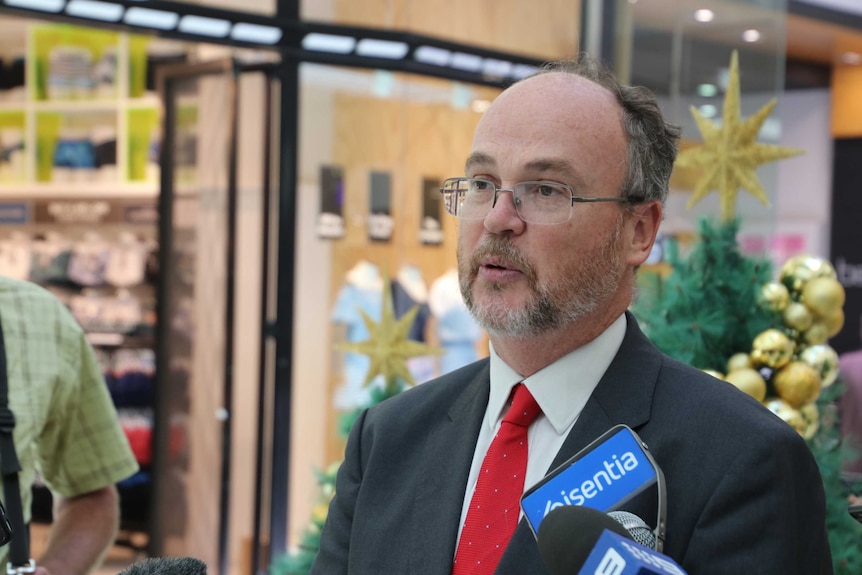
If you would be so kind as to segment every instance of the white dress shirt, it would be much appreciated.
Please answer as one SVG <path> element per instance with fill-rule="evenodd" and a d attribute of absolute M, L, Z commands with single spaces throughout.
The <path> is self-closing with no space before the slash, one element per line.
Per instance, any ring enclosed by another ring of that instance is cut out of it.
<path fill-rule="evenodd" d="M 481 465 L 492 440 L 500 426 L 507 409 L 512 388 L 521 381 L 525 384 L 543 411 L 528 429 L 528 461 L 525 482 L 525 491 L 544 477 L 593 391 L 618 351 L 626 332 L 626 321 L 624 313 L 601 334 L 589 343 L 571 352 L 527 378 L 520 375 L 503 361 L 490 345 L 490 396 L 479 434 L 465 493 L 459 529 L 459 537 L 465 521 Z"/>

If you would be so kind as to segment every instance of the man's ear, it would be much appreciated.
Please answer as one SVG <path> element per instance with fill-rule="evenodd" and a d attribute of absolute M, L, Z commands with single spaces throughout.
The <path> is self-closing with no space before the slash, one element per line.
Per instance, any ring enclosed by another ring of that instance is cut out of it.
<path fill-rule="evenodd" d="M 628 219 L 630 238 L 628 249 L 628 264 L 636 267 L 642 264 L 650 254 L 662 219 L 662 204 L 658 201 L 652 201 L 634 206 Z"/>

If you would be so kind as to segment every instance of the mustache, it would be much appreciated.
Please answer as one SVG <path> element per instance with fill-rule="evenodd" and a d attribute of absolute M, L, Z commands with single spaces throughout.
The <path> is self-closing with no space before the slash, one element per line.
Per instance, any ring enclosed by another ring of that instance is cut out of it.
<path fill-rule="evenodd" d="M 536 279 L 535 273 L 531 264 L 514 246 L 509 238 L 503 236 L 488 235 L 477 247 L 470 259 L 470 276 L 475 277 L 483 260 L 490 257 L 499 260 L 508 267 L 515 268 L 522 272 L 530 283 L 534 283 Z"/>

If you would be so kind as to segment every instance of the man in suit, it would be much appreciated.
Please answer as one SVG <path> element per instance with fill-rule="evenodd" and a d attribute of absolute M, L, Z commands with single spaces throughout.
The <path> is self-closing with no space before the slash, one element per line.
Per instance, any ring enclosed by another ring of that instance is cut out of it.
<path fill-rule="evenodd" d="M 489 453 L 514 389 L 525 386 L 542 411 L 527 429 L 526 474 L 513 479 L 520 494 L 616 423 L 631 426 L 647 444 L 667 479 L 667 525 L 664 552 L 693 574 L 808 574 L 833 572 L 825 531 L 825 498 L 817 465 L 801 436 L 755 401 L 730 385 L 666 357 L 648 341 L 627 309 L 633 296 L 636 268 L 645 261 L 656 238 L 680 131 L 664 121 L 652 93 L 619 84 L 609 72 L 583 58 L 577 62 L 555 64 L 505 90 L 488 109 L 477 127 L 464 178 L 447 179 L 442 190 L 447 211 L 459 218 L 458 263 L 461 287 L 467 306 L 489 335 L 492 356 L 401 394 L 364 412 L 352 428 L 312 574 L 547 573 L 530 529 L 523 518 L 479 560 L 465 565 L 463 549 L 480 543 L 468 528 Z M 654 495 L 644 492 L 623 507 L 655 524 Z M 489 507 L 512 505 L 494 500 Z"/>

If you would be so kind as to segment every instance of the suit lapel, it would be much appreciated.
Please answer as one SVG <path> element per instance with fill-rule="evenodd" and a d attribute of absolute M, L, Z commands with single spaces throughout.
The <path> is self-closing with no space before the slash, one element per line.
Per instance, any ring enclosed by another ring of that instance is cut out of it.
<path fill-rule="evenodd" d="M 570 458 L 614 425 L 625 424 L 636 431 L 649 420 L 655 386 L 662 359 L 661 353 L 646 339 L 633 316 L 627 312 L 627 332 L 617 354 L 588 401 L 548 471 L 553 470 Z"/>
<path fill-rule="evenodd" d="M 465 489 L 480 427 L 488 401 L 490 385 L 490 368 L 487 362 L 448 408 L 442 425 L 429 425 L 429 431 L 422 446 L 425 463 L 417 485 L 416 514 L 427 519 L 419 524 L 412 536 L 414 543 L 412 548 L 419 550 L 415 555 L 417 564 L 411 566 L 410 572 L 418 574 L 431 573 L 438 574 L 451 572 Z"/>
<path fill-rule="evenodd" d="M 419 563 L 411 566 L 411 574 L 451 573 L 464 492 L 479 430 L 487 404 L 490 385 L 490 363 L 486 363 L 449 408 L 447 424 L 431 427 L 423 448 L 427 454 L 427 463 L 419 480 L 418 512 L 429 520 L 413 534 Z M 632 315 L 627 313 L 627 332 L 619 351 L 589 400 L 548 471 L 557 467 L 615 424 L 624 423 L 636 430 L 648 421 L 656 379 L 661 363 L 661 355 L 645 338 Z M 548 573 L 536 546 L 535 539 L 526 522 L 522 519 L 509 544 L 496 572 L 500 574 L 521 573 Z"/>

